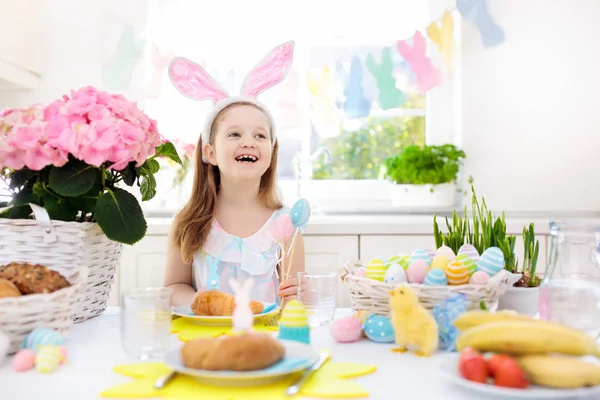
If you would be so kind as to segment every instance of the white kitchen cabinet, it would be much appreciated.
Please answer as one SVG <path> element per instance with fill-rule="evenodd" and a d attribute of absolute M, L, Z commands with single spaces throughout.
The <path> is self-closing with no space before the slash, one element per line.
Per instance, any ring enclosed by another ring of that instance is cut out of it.
<path fill-rule="evenodd" d="M 166 261 L 167 235 L 152 235 L 146 237 L 133 246 L 125 246 L 122 255 L 116 283 L 113 285 L 109 305 L 119 305 L 119 293 L 130 288 L 140 288 L 152 286 L 162 286 Z M 358 235 L 340 236 L 330 236 L 308 235 L 304 237 L 306 269 L 310 272 L 337 272 L 341 265 L 350 259 L 358 259 Z M 349 305 L 349 297 L 341 281 L 338 286 L 337 302 L 339 306 Z"/>
<path fill-rule="evenodd" d="M 337 236 L 315 235 L 308 235 L 304 237 L 305 247 L 305 259 L 306 271 L 315 273 L 320 272 L 338 272 L 339 269 L 347 260 L 358 259 L 359 255 L 359 239 L 358 235 Z M 338 307 L 350 307 L 350 300 L 348 291 L 340 278 L 338 281 L 336 301 Z"/>

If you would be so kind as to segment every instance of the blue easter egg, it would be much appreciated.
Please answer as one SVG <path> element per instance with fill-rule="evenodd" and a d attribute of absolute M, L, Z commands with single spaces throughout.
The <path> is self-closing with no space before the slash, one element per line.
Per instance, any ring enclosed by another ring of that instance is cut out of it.
<path fill-rule="evenodd" d="M 484 251 L 477 262 L 477 270 L 479 270 L 487 273 L 488 275 L 493 276 L 504 268 L 504 256 L 502 250 L 497 247 L 490 247 Z"/>
<path fill-rule="evenodd" d="M 305 198 L 300 198 L 293 206 L 290 212 L 290 216 L 293 224 L 296 227 L 302 227 L 306 225 L 311 215 L 311 210 L 309 202 Z"/>
<path fill-rule="evenodd" d="M 395 342 L 395 336 L 393 327 L 390 320 L 383 316 L 373 314 L 366 319 L 363 328 L 366 336 L 371 340 L 375 342 L 382 343 L 391 343 Z"/>
<path fill-rule="evenodd" d="M 64 344 L 64 341 L 61 335 L 57 332 L 51 329 L 45 328 L 35 328 L 32 332 L 27 335 L 21 345 L 21 349 L 30 349 L 37 352 L 39 346 L 44 345 L 53 345 L 60 346 Z"/>
<path fill-rule="evenodd" d="M 427 250 L 422 249 L 418 249 L 412 252 L 410 259 L 410 264 L 417 260 L 423 260 L 428 264 L 426 265 L 430 265 L 432 260 L 430 256 L 427 251 Z"/>
<path fill-rule="evenodd" d="M 445 274 L 441 269 L 437 268 L 432 268 L 427 274 L 422 284 L 435 286 L 436 285 L 447 285 L 448 283 L 447 278 Z"/>

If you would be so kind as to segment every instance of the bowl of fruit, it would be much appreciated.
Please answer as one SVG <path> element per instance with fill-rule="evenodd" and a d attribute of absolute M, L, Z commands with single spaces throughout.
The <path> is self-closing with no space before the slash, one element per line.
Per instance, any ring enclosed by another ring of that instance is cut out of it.
<path fill-rule="evenodd" d="M 475 391 L 508 397 L 537 399 L 586 398 L 593 395 L 600 396 L 600 351 L 595 338 L 588 334 L 558 323 L 535 319 L 527 316 L 509 312 L 490 313 L 483 311 L 469 311 L 460 315 L 455 321 L 455 325 L 461 332 L 456 342 L 457 353 L 449 355 L 440 365 L 440 373 L 445 379 Z"/>

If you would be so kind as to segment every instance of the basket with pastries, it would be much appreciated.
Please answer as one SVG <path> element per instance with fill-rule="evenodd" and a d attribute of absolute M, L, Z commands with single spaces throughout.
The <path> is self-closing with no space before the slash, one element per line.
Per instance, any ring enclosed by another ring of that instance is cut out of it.
<path fill-rule="evenodd" d="M 8 354 L 15 354 L 26 336 L 36 328 L 41 327 L 52 329 L 61 334 L 65 334 L 73 323 L 73 319 L 78 309 L 78 296 L 85 287 L 85 279 L 83 269 L 78 270 L 54 268 L 39 264 L 24 262 L 12 262 L 0 266 L 0 331 L 10 339 Z"/>
<path fill-rule="evenodd" d="M 388 260 L 377 258 L 364 263 L 359 260 L 348 261 L 339 271 L 340 278 L 348 289 L 352 308 L 367 314 L 375 314 L 390 317 L 389 293 L 397 284 L 406 283 L 418 294 L 421 305 L 430 310 L 442 301 L 450 299 L 454 294 L 464 294 L 468 309 L 478 309 L 483 308 L 496 309 L 500 296 L 505 293 L 510 284 L 510 273 L 504 269 L 504 261 L 501 250 L 492 246 L 481 255 L 474 254 L 472 246 L 466 245 L 455 256 L 447 246 L 443 246 L 435 252 L 423 249 L 417 249 L 410 255 L 391 256 Z"/>

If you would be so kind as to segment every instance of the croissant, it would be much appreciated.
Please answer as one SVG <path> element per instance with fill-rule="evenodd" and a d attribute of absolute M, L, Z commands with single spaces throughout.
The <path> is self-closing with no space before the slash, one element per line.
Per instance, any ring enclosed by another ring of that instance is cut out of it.
<path fill-rule="evenodd" d="M 233 295 L 215 290 L 210 290 L 197 293 L 191 306 L 192 311 L 195 315 L 204 316 L 232 316 L 235 308 L 235 298 Z M 250 308 L 253 314 L 258 314 L 262 312 L 264 308 L 264 306 L 260 301 L 250 300 Z"/>

